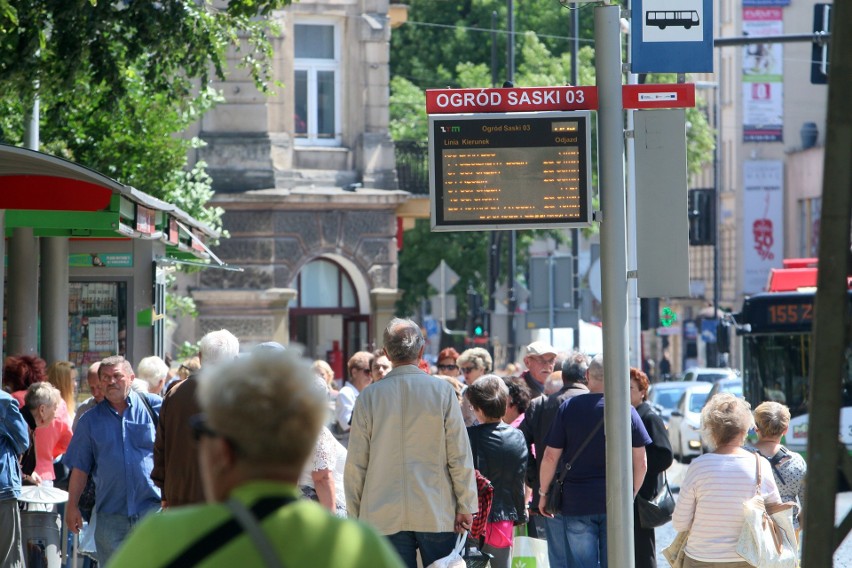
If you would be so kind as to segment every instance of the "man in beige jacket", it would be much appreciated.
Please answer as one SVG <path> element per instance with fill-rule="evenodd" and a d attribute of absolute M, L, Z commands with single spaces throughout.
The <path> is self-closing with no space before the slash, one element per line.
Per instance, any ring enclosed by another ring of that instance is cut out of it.
<path fill-rule="evenodd" d="M 350 439 L 344 477 L 348 514 L 370 524 L 387 537 L 409 568 L 417 567 L 416 550 L 420 550 L 422 565 L 426 566 L 451 552 L 458 533 L 468 530 L 478 506 L 476 485 L 469 441 L 455 391 L 448 383 L 425 373 L 416 366 L 426 345 L 419 326 L 410 320 L 394 318 L 384 331 L 384 350 L 393 367 L 384 379 L 365 388 L 356 401 L 351 423 Z"/>

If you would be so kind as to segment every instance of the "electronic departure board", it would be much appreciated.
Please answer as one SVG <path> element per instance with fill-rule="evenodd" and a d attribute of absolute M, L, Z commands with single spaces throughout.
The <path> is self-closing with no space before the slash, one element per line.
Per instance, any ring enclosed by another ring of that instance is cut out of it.
<path fill-rule="evenodd" d="M 430 185 L 432 202 L 432 231 L 481 230 L 588 226 L 591 221 L 591 143 L 590 112 L 541 112 L 501 114 L 433 115 L 429 118 Z"/>

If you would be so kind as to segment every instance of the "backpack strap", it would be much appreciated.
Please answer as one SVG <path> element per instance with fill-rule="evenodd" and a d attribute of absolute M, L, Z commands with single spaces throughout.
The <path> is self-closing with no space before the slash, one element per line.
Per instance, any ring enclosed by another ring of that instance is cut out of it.
<path fill-rule="evenodd" d="M 141 400 L 147 411 L 152 420 L 155 430 L 157 429 L 158 425 L 158 415 L 154 411 L 146 394 L 141 394 L 137 393 L 137 395 Z"/>
<path fill-rule="evenodd" d="M 201 536 L 174 559 L 163 567 L 166 568 L 183 568 L 189 566 L 195 566 L 244 533 L 244 529 L 236 518 L 231 517 Z M 292 497 L 277 496 L 260 499 L 248 509 L 259 523 L 284 506 L 296 500 Z"/>

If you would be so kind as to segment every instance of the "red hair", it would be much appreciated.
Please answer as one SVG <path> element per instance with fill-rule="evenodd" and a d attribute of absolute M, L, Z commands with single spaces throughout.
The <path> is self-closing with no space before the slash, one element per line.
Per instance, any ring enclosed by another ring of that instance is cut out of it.
<path fill-rule="evenodd" d="M 638 382 L 638 387 L 642 395 L 642 399 L 643 401 L 647 399 L 647 395 L 650 384 L 649 380 L 647 376 L 644 372 L 639 369 L 634 367 L 630 367 L 630 380 Z"/>
<path fill-rule="evenodd" d="M 43 382 L 47 380 L 46 367 L 46 362 L 40 357 L 33 355 L 8 356 L 4 362 L 3 375 L 3 381 L 13 392 L 27 390 L 30 385 L 39 382 Z"/>
<path fill-rule="evenodd" d="M 450 358 L 454 360 L 458 360 L 459 354 L 455 349 L 451 347 L 447 347 L 439 352 L 438 356 L 436 361 L 440 361 L 443 359 Z"/>

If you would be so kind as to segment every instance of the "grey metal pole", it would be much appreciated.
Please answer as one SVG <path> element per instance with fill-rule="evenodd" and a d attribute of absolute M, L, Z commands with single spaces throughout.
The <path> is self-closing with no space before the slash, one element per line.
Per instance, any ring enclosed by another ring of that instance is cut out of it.
<path fill-rule="evenodd" d="M 555 316 L 554 312 L 555 304 L 555 293 L 554 270 L 554 260 L 553 253 L 548 254 L 548 314 L 549 336 L 549 341 L 550 345 L 554 345 L 554 338 Z"/>
<path fill-rule="evenodd" d="M 573 273 L 573 287 L 574 291 L 573 298 L 574 305 L 571 307 L 579 311 L 581 307 L 581 295 L 580 286 L 581 282 L 579 270 L 579 250 L 580 230 L 577 228 L 572 229 L 571 244 L 571 253 L 573 257 L 572 263 Z M 578 65 L 579 37 L 579 16 L 578 9 L 574 8 L 571 12 L 571 34 L 572 39 L 571 58 L 571 84 L 577 87 L 579 82 Z M 580 350 L 580 329 L 579 325 L 574 334 L 574 349 Z"/>
<path fill-rule="evenodd" d="M 9 245 L 8 289 L 7 353 L 10 355 L 33 354 L 37 353 L 38 289 L 38 249 L 32 227 L 13 228 L 13 235 Z"/>
<path fill-rule="evenodd" d="M 68 359 L 69 335 L 68 317 L 69 289 L 68 239 L 63 237 L 40 238 L 41 264 L 43 277 L 40 300 L 41 312 L 41 334 L 42 340 L 40 354 L 48 364 Z"/>
<path fill-rule="evenodd" d="M 602 218 L 601 225 L 601 251 L 605 386 L 605 399 L 607 524 L 608 558 L 610 566 L 634 568 L 632 468 L 630 430 L 629 370 L 627 337 L 626 218 L 624 164 L 624 129 L 622 99 L 622 68 L 619 15 L 620 7 L 613 5 L 595 7 L 596 78 L 599 100 L 599 174 Z"/>
<path fill-rule="evenodd" d="M 635 148 L 634 138 L 626 139 L 627 177 L 627 208 L 628 230 L 627 246 L 628 256 L 628 270 L 637 270 L 637 221 L 636 202 L 637 198 L 636 181 Z M 638 295 L 638 281 L 635 277 L 628 280 L 628 327 L 629 365 L 642 369 L 641 357 L 642 351 L 641 316 L 641 304 Z M 627 129 L 632 132 L 634 128 L 634 110 L 627 110 Z M 628 73 L 628 84 L 637 84 L 637 76 L 632 73 Z M 631 53 L 628 39 L 627 60 L 630 64 Z M 626 8 L 631 9 L 631 4 L 629 0 Z M 630 34 L 634 33 L 631 27 Z"/>

